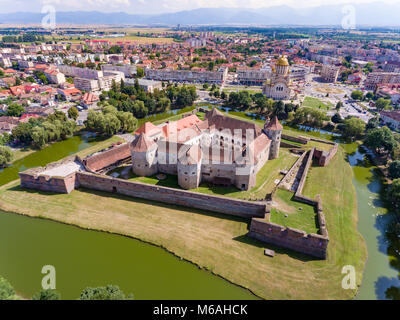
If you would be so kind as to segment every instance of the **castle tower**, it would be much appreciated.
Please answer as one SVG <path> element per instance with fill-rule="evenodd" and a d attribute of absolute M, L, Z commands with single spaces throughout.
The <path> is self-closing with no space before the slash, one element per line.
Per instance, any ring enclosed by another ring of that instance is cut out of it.
<path fill-rule="evenodd" d="M 198 187 L 200 183 L 201 175 L 201 171 L 202 153 L 201 149 L 199 145 L 183 145 L 178 152 L 178 161 L 177 165 L 178 177 L 178 184 L 184 189 L 194 189 Z"/>
<path fill-rule="evenodd" d="M 132 142 L 130 146 L 132 159 L 132 169 L 133 173 L 139 176 L 150 176 L 155 174 L 158 172 L 157 157 L 157 150 L 158 146 L 154 141 L 150 139 L 143 133 Z"/>
<path fill-rule="evenodd" d="M 264 126 L 264 132 L 268 137 L 271 141 L 271 143 L 269 159 L 275 159 L 279 157 L 279 153 L 281 140 L 281 136 L 283 128 L 278 119 L 276 115 L 270 122 L 268 118 Z"/>

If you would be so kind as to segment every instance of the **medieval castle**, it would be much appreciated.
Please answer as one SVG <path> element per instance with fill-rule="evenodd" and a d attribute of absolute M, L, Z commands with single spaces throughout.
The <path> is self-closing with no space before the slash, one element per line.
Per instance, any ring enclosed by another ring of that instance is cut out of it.
<path fill-rule="evenodd" d="M 56 163 L 50 163 L 45 167 L 33 168 L 20 173 L 21 187 L 49 192 L 69 193 L 78 188 L 83 188 L 115 193 L 142 199 L 248 218 L 251 222 L 248 235 L 261 241 L 280 246 L 320 258 L 325 259 L 329 240 L 320 197 L 313 199 L 305 197 L 302 192 L 311 163 L 315 160 L 321 166 L 326 166 L 335 155 L 338 147 L 336 143 L 310 138 L 283 135 L 281 125 L 276 117 L 266 121 L 263 129 L 252 123 L 226 116 L 214 108 L 206 114 L 205 119 L 201 121 L 194 113 L 179 120 L 156 126 L 148 122 L 138 129 L 130 143 L 120 144 L 93 154 L 82 159 L 78 156 L 73 156 Z M 316 208 L 319 228 L 319 234 L 308 234 L 303 231 L 275 224 L 270 221 L 271 205 L 266 201 L 250 201 L 184 190 L 197 188 L 202 181 L 218 185 L 234 185 L 243 191 L 254 188 L 258 172 L 268 160 L 278 158 L 281 145 L 300 156 L 290 170 L 286 172 L 277 186 L 293 191 L 295 200 L 309 204 Z M 137 176 L 149 176 L 159 173 L 178 175 L 178 182 L 182 189 L 149 184 L 108 176 L 107 172 L 127 164 Z M 293 145 L 287 142 L 292 140 L 298 144 L 307 144 L 310 140 L 332 145 L 330 151 L 324 151 L 314 148 L 308 151 L 303 150 L 297 145 Z"/>
<path fill-rule="evenodd" d="M 241 190 L 249 190 L 255 186 L 257 173 L 269 159 L 278 158 L 282 131 L 282 127 L 276 117 L 271 121 L 267 121 L 263 130 L 254 124 L 244 121 L 225 116 L 215 109 L 207 113 L 205 120 L 201 121 L 196 115 L 191 115 L 173 123 L 167 123 L 159 128 L 148 122 L 136 131 L 137 137 L 131 144 L 132 164 L 132 172 L 139 176 L 150 176 L 158 173 L 173 174 L 178 176 L 178 183 L 184 189 L 196 189 L 201 182 L 209 182 L 218 185 L 228 186 L 234 185 Z"/>

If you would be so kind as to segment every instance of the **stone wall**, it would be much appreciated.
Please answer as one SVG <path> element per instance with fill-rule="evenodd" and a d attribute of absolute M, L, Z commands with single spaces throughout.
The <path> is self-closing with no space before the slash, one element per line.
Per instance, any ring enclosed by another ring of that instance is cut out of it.
<path fill-rule="evenodd" d="M 317 150 L 314 156 L 317 160 L 318 158 L 318 164 L 321 166 L 327 166 L 336 154 L 338 149 L 338 145 L 337 144 L 333 144 L 335 145 L 328 151 L 323 151 Z"/>
<path fill-rule="evenodd" d="M 306 232 L 292 228 L 287 228 L 270 222 L 266 219 L 253 218 L 251 223 L 249 235 L 250 236 L 261 241 L 278 246 L 283 247 L 322 259 L 326 259 L 326 254 L 329 240 L 326 236 L 315 234 L 306 234 Z"/>
<path fill-rule="evenodd" d="M 289 143 L 282 141 L 281 142 L 280 146 L 286 148 L 291 148 L 300 149 L 301 147 L 297 145 Z"/>
<path fill-rule="evenodd" d="M 287 140 L 290 141 L 296 142 L 304 145 L 308 143 L 310 139 L 305 137 L 296 137 L 284 134 L 282 134 L 282 138 Z"/>
<path fill-rule="evenodd" d="M 72 156 L 61 160 L 57 162 L 50 163 L 45 167 L 38 167 L 29 169 L 23 172 L 20 172 L 19 175 L 21 183 L 21 187 L 29 189 L 34 189 L 48 192 L 65 193 L 69 193 L 75 188 L 76 182 L 75 172 L 72 172 L 69 174 L 61 176 L 50 176 L 42 173 L 48 172 L 53 169 L 61 167 L 77 160 L 78 157 Z"/>
<path fill-rule="evenodd" d="M 21 183 L 21 187 L 29 189 L 41 190 L 41 191 L 61 193 L 69 193 L 74 190 L 76 181 L 76 177 L 75 172 L 65 177 L 52 177 L 44 175 L 37 175 L 24 172 L 19 173 Z"/>
<path fill-rule="evenodd" d="M 313 158 L 315 150 L 315 148 L 311 149 L 313 150 L 310 150 L 307 156 L 308 157 L 306 161 L 307 161 L 303 171 L 302 176 L 299 183 L 298 187 L 296 191 L 296 195 L 301 195 L 305 184 L 307 175 L 312 163 Z"/>
<path fill-rule="evenodd" d="M 237 216 L 248 218 L 257 217 L 264 218 L 267 208 L 266 204 L 259 203 L 214 196 L 187 191 L 135 182 L 83 172 L 77 172 L 77 178 L 78 184 L 83 187 L 90 189 L 117 193 L 138 198 L 166 203 L 227 214 Z"/>
<path fill-rule="evenodd" d="M 315 200 L 302 195 L 303 190 L 309 169 L 310 169 L 316 148 L 314 148 L 302 156 L 298 161 L 306 161 L 306 162 L 298 187 L 294 196 L 294 200 L 302 202 L 313 206 L 316 208 L 320 234 L 308 234 L 304 231 L 275 224 L 270 221 L 270 211 L 266 214 L 265 219 L 253 218 L 250 227 L 249 236 L 267 243 L 283 247 L 322 259 L 326 259 L 329 238 L 325 218 L 322 207 L 322 200 L 318 194 Z"/>

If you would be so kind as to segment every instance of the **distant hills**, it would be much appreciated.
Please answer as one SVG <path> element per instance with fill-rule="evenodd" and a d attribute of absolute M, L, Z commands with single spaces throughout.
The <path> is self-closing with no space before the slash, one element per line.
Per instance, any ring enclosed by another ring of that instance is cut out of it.
<path fill-rule="evenodd" d="M 345 14 L 342 12 L 344 5 L 325 5 L 316 7 L 297 9 L 286 6 L 276 6 L 256 9 L 238 8 L 206 8 L 155 15 L 128 14 L 123 12 L 117 13 L 108 13 L 93 11 L 57 12 L 57 23 L 66 24 L 104 24 L 119 25 L 123 24 L 150 25 L 262 25 L 276 25 L 339 26 Z M 354 5 L 357 26 L 400 26 L 400 4 L 390 4 L 379 2 Z M 40 23 L 44 15 L 40 13 L 17 12 L 10 14 L 0 14 L 0 23 L 35 24 Z"/>

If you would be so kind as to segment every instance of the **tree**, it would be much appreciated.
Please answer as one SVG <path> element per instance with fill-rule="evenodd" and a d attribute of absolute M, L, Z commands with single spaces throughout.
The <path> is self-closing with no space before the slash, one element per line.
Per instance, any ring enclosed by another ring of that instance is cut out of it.
<path fill-rule="evenodd" d="M 388 154 L 394 151 L 398 144 L 392 132 L 389 128 L 385 126 L 385 127 L 373 129 L 368 132 L 364 141 L 364 145 L 372 150 L 376 153 L 381 154 Z"/>
<path fill-rule="evenodd" d="M 118 112 L 117 115 L 117 117 L 120 122 L 120 127 L 119 131 L 126 132 L 130 132 L 134 130 L 137 127 L 138 123 L 137 119 L 133 117 L 132 113 L 128 112 Z"/>
<path fill-rule="evenodd" d="M 390 103 L 392 101 L 383 98 L 379 98 L 375 103 L 376 109 L 380 111 L 384 110 L 389 109 Z"/>
<path fill-rule="evenodd" d="M 363 133 L 365 131 L 366 125 L 363 120 L 362 120 L 358 118 L 351 117 L 353 118 L 346 119 L 344 122 L 343 133 L 345 137 L 352 138 L 356 138 L 360 137 Z"/>
<path fill-rule="evenodd" d="M 73 106 L 74 107 L 69 108 L 68 111 L 68 116 L 69 118 L 74 120 L 76 121 L 79 116 L 79 112 L 77 108 Z"/>
<path fill-rule="evenodd" d="M 363 93 L 360 91 L 353 91 L 351 94 L 351 98 L 355 100 L 362 100 L 363 98 Z"/>
<path fill-rule="evenodd" d="M 293 119 L 293 124 L 301 124 L 308 125 L 314 127 L 319 128 L 323 126 L 323 122 L 325 118 L 325 113 L 314 108 L 306 107 L 301 107 L 303 108 L 298 108 L 295 113 Z"/>
<path fill-rule="evenodd" d="M 141 78 L 145 76 L 145 72 L 143 68 L 137 67 L 136 76 L 137 78 Z"/>
<path fill-rule="evenodd" d="M 369 130 L 377 128 L 379 125 L 379 116 L 369 119 L 368 123 L 367 124 L 366 129 Z"/>
<path fill-rule="evenodd" d="M 8 300 L 13 299 L 15 295 L 15 291 L 10 283 L 5 279 L 1 277 L 0 278 L 0 300 Z"/>
<path fill-rule="evenodd" d="M 13 154 L 10 148 L 5 146 L 0 146 L 0 167 L 4 167 L 5 166 L 12 160 L 13 156 Z"/>
<path fill-rule="evenodd" d="M 34 126 L 31 133 L 32 141 L 33 146 L 39 149 L 41 149 L 46 145 L 47 139 L 47 134 L 43 127 L 36 126 Z"/>
<path fill-rule="evenodd" d="M 389 187 L 388 190 L 388 194 L 389 200 L 395 203 L 400 203 L 400 179 L 395 179 Z"/>
<path fill-rule="evenodd" d="M 343 103 L 339 101 L 336 105 L 336 110 L 338 111 L 341 110 L 339 109 L 343 107 Z"/>
<path fill-rule="evenodd" d="M 400 178 L 400 161 L 398 160 L 394 160 L 396 161 L 391 162 L 389 166 L 389 175 L 391 179 L 396 179 Z"/>
<path fill-rule="evenodd" d="M 331 120 L 332 122 L 337 124 L 338 123 L 342 123 L 343 121 L 343 120 L 340 114 L 338 113 L 334 113 L 336 114 L 332 116 Z"/>
<path fill-rule="evenodd" d="M 43 289 L 36 293 L 32 296 L 32 300 L 61 300 L 61 296 L 60 293 L 55 290 L 49 289 Z"/>
<path fill-rule="evenodd" d="M 89 287 L 83 290 L 80 295 L 79 300 L 131 300 L 133 299 L 133 295 L 131 295 L 131 294 L 127 296 L 122 292 L 118 286 L 110 285 L 109 285 L 105 287 L 101 287 L 93 288 Z"/>
<path fill-rule="evenodd" d="M 6 116 L 16 117 L 20 117 L 25 110 L 24 107 L 16 103 L 13 103 L 9 105 L 7 110 L 6 112 Z"/>

